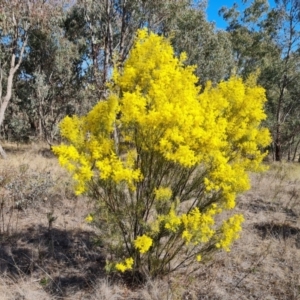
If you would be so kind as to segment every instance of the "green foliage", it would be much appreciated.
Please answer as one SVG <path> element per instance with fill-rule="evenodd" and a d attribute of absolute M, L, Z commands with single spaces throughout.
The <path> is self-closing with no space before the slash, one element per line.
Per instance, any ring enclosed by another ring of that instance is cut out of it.
<path fill-rule="evenodd" d="M 45 1 L 40 0 L 27 2 L 12 0 L 1 3 L 0 34 L 0 99 L 0 126 L 8 127 L 4 123 L 6 111 L 10 103 L 12 98 L 15 98 L 15 105 L 18 105 L 18 99 L 22 100 L 22 96 L 16 97 L 14 89 L 17 79 L 21 79 L 26 82 L 28 79 L 28 74 L 19 71 L 25 57 L 29 58 L 28 52 L 30 53 L 28 45 L 29 37 L 31 37 L 32 44 L 46 44 L 47 40 L 43 34 L 43 31 L 35 30 L 41 28 L 47 28 L 51 21 L 57 19 L 60 12 L 62 12 L 62 5 L 53 0 Z M 20 124 L 14 120 L 9 126 L 13 128 L 15 132 L 19 133 Z M 49 52 L 39 51 L 40 61 L 47 57 Z M 0 145 L 1 156 L 6 157 L 5 152 Z M 23 121 L 27 119 L 22 112 Z M 14 118 L 6 118 L 9 120 Z"/>
<path fill-rule="evenodd" d="M 51 143 L 58 138 L 58 123 L 65 115 L 79 112 L 78 105 L 81 100 L 81 96 L 79 92 L 83 87 L 76 76 L 74 65 L 74 61 L 80 56 L 75 46 L 64 37 L 64 34 L 61 29 L 59 20 L 54 20 L 51 24 L 51 30 L 37 25 L 34 29 L 30 31 L 28 43 L 28 54 L 20 68 L 20 72 L 24 76 L 19 76 L 16 82 L 16 89 L 9 112 L 11 116 L 17 114 L 23 122 L 23 130 L 22 135 L 26 137 L 31 136 L 36 136 Z M 12 118 L 8 118 L 5 123 L 7 127 L 13 129 L 13 135 L 17 137 L 18 129 L 16 122 L 13 122 Z"/>
<path fill-rule="evenodd" d="M 45 173 L 34 172 L 30 171 L 28 165 L 21 165 L 19 170 L 11 170 L 11 174 L 9 176 L 2 173 L 0 184 L 7 192 L 7 197 L 6 201 L 13 203 L 13 206 L 20 209 L 24 209 L 28 206 L 34 207 L 43 199 L 49 197 L 48 193 L 49 194 L 55 185 L 55 183 L 49 173 Z"/>
<path fill-rule="evenodd" d="M 220 10 L 224 18 L 229 22 L 228 31 L 231 37 L 233 48 L 237 72 L 245 78 L 253 71 L 259 69 L 260 73 L 258 82 L 266 89 L 268 101 L 266 105 L 266 109 L 268 117 L 267 125 L 272 134 L 273 140 L 272 147 L 274 160 L 280 161 L 284 158 L 290 160 L 294 160 L 298 151 L 298 146 L 300 141 L 299 134 L 300 125 L 299 122 L 299 93 L 298 84 L 299 80 L 300 44 L 299 17 L 300 8 L 298 1 L 288 0 L 280 0 L 275 2 L 275 6 L 270 8 L 266 0 L 258 0 L 254 1 L 243 1 L 247 5 L 241 13 L 236 5 L 229 9 L 224 7 Z"/>
<path fill-rule="evenodd" d="M 257 0 L 246 6 L 243 11 L 236 3 L 232 8 L 222 7 L 219 12 L 228 23 L 227 31 L 229 32 L 232 45 L 232 49 L 235 62 L 236 73 L 245 78 L 251 73 L 264 66 L 264 62 L 273 56 L 276 51 L 275 45 L 270 38 L 269 34 L 263 30 L 263 25 L 266 21 L 267 15 L 269 8 L 267 1 L 263 0 Z"/>
<path fill-rule="evenodd" d="M 229 78 L 233 65 L 232 44 L 231 46 L 230 36 L 227 32 L 218 30 L 216 29 L 214 24 L 209 22 L 206 19 L 205 10 L 202 6 L 194 7 L 185 7 L 172 17 L 173 19 L 171 25 L 168 29 L 172 39 L 172 45 L 177 53 L 186 52 L 188 56 L 186 63 L 187 65 L 197 65 L 195 72 L 200 79 L 200 83 L 204 84 L 209 80 L 214 83 L 218 83 L 222 80 Z"/>
<path fill-rule="evenodd" d="M 253 76 L 245 82 L 235 77 L 214 87 L 208 82 L 203 93 L 196 85 L 198 78 L 193 73 L 194 67 L 184 67 L 185 53 L 176 59 L 170 41 L 141 29 L 123 69 L 116 65 L 113 75 L 113 82 L 109 85 L 110 95 L 106 101 L 101 101 L 85 116 L 66 117 L 60 125 L 61 133 L 68 143 L 53 148 L 59 159 L 60 164 L 71 172 L 76 183 L 76 194 L 87 193 L 95 200 L 96 211 L 85 219 L 89 222 L 94 222 L 100 229 L 101 240 L 112 254 L 108 259 L 106 269 L 124 272 L 130 270 L 135 274 L 154 277 L 187 267 L 197 268 L 196 263 L 210 258 L 211 254 L 219 249 L 229 250 L 232 243 L 238 236 L 244 218 L 237 214 L 217 223 L 216 216 L 225 210 L 234 208 L 236 194 L 249 189 L 248 171 L 262 171 L 261 162 L 265 155 L 260 149 L 270 142 L 268 131 L 260 126 L 261 121 L 266 117 L 263 110 L 265 99 L 264 89 L 257 87 Z"/>
<path fill-rule="evenodd" d="M 58 138 L 58 123 L 64 116 L 73 114 L 84 115 L 101 99 L 105 99 L 109 93 L 106 83 L 111 79 L 111 72 L 114 62 L 123 64 L 132 46 L 136 30 L 147 24 L 148 29 L 171 38 L 176 53 L 186 52 L 188 56 L 185 65 L 197 65 L 195 72 L 203 86 L 208 79 L 215 84 L 221 80 L 229 78 L 233 62 L 230 41 L 226 32 L 216 30 L 214 25 L 206 20 L 204 1 L 193 1 L 187 0 L 166 2 L 161 0 L 149 1 L 126 0 L 119 1 L 109 0 L 105 3 L 94 0 L 82 1 L 80 0 L 63 10 L 59 6 L 49 14 L 42 22 L 33 22 L 25 33 L 28 38 L 22 63 L 15 77 L 13 95 L 7 112 L 10 117 L 5 119 L 5 123 L 1 130 L 6 138 L 10 132 L 11 140 L 19 140 L 31 138 L 46 140 L 51 144 L 55 143 Z M 2 63 L 4 78 L 9 72 L 9 45 L 2 43 L 0 49 L 1 61 L 6 61 L 6 65 Z M 20 19 L 20 27 L 16 29 L 24 33 L 22 22 L 27 20 Z M 8 35 L 2 41 L 9 40 Z M 6 83 L 4 79 L 3 84 L 4 90 Z M 8 26 L 7 22 L 3 25 Z"/>

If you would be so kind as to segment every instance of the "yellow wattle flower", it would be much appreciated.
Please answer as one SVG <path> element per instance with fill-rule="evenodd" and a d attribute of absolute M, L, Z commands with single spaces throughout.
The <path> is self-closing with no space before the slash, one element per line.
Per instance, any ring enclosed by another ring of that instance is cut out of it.
<path fill-rule="evenodd" d="M 149 237 L 146 235 L 141 235 L 143 236 L 138 236 L 134 241 L 134 247 L 139 250 L 139 252 L 143 254 L 147 252 L 150 248 L 152 246 L 153 240 Z"/>

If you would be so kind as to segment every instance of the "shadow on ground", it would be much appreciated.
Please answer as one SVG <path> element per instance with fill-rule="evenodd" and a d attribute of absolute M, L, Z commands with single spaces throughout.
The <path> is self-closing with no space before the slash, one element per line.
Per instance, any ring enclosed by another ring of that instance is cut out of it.
<path fill-rule="evenodd" d="M 300 249 L 300 229 L 291 225 L 292 224 L 279 224 L 272 222 L 268 222 L 264 223 L 256 224 L 254 227 L 258 232 L 260 236 L 264 239 L 268 237 L 272 237 L 276 239 L 283 240 L 291 239 L 295 240 L 295 244 L 296 248 Z"/>
<path fill-rule="evenodd" d="M 49 294 L 62 297 L 80 290 L 91 289 L 97 278 L 105 276 L 104 271 L 105 260 L 101 254 L 102 248 L 92 242 L 97 238 L 92 232 L 73 230 L 50 229 L 41 225 L 37 227 L 30 227 L 9 237 L 0 235 L 0 274 L 5 275 L 17 281 L 19 277 L 29 276 L 40 283 Z"/>

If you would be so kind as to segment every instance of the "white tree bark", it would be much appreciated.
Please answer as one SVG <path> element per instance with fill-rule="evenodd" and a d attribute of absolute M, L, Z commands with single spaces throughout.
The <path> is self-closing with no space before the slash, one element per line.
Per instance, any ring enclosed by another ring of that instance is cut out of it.
<path fill-rule="evenodd" d="M 16 58 L 15 49 L 12 50 L 12 54 L 11 58 L 9 74 L 7 80 L 7 85 L 6 92 L 5 96 L 1 97 L 0 112 L 0 127 L 1 127 L 4 121 L 5 116 L 5 112 L 10 101 L 12 96 L 13 82 L 14 76 L 16 72 L 19 68 L 21 64 L 23 57 L 28 38 L 28 34 L 26 32 L 25 37 L 25 38 L 22 44 L 20 52 L 18 59 L 18 63 L 16 65 Z M 7 156 L 4 149 L 3 149 L 1 145 L 0 146 L 0 154 L 4 159 L 8 157 Z M 0 95 L 4 94 L 3 93 L 2 89 L 3 71 L 1 66 L 1 78 L 0 76 L 1 81 L 0 88 L 1 88 Z M 17 43 L 17 40 L 14 42 Z"/>

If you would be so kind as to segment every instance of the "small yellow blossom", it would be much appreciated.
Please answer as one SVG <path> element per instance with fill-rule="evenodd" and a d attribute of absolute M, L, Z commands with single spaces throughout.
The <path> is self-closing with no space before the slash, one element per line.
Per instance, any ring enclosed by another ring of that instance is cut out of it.
<path fill-rule="evenodd" d="M 135 248 L 139 250 L 139 252 L 143 254 L 147 252 L 152 245 L 153 241 L 151 238 L 144 234 L 145 235 L 139 236 L 134 240 L 134 244 Z"/>
<path fill-rule="evenodd" d="M 212 205 L 206 212 L 201 214 L 197 207 L 193 209 L 187 214 L 183 214 L 181 218 L 184 228 L 182 235 L 182 237 L 185 241 L 187 246 L 191 242 L 195 245 L 206 242 L 212 237 L 215 232 L 212 227 L 214 224 L 214 217 L 218 210 L 216 205 Z"/>
<path fill-rule="evenodd" d="M 126 258 L 124 262 L 117 263 L 115 266 L 115 269 L 123 273 L 128 270 L 132 270 L 132 267 L 134 262 L 133 258 L 129 257 L 131 258 Z"/>
<path fill-rule="evenodd" d="M 89 223 L 93 222 L 94 218 L 91 214 L 90 215 L 89 213 L 85 219 L 86 222 Z"/>
<path fill-rule="evenodd" d="M 154 190 L 155 195 L 155 199 L 158 201 L 166 201 L 170 199 L 172 195 L 172 190 L 170 188 L 166 187 L 167 188 L 161 187 L 159 188 Z"/>
<path fill-rule="evenodd" d="M 229 252 L 230 250 L 230 246 L 234 240 L 238 239 L 239 237 L 239 232 L 242 230 L 241 225 L 243 223 L 244 219 L 243 215 L 234 215 L 234 216 L 230 218 L 226 221 L 223 224 L 221 230 L 221 238 L 219 242 L 216 245 L 217 248 L 222 248 L 226 251 Z"/>
<path fill-rule="evenodd" d="M 173 202 L 172 204 L 168 214 L 164 215 L 160 215 L 158 218 L 159 222 L 164 224 L 164 228 L 170 231 L 175 233 L 179 228 L 182 222 L 181 217 L 176 214 L 175 205 Z"/>

